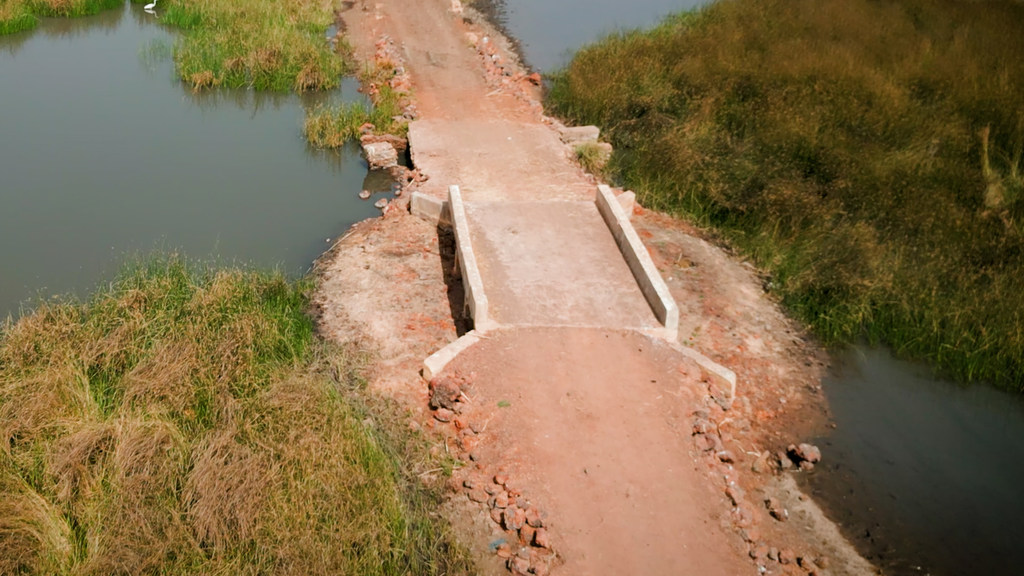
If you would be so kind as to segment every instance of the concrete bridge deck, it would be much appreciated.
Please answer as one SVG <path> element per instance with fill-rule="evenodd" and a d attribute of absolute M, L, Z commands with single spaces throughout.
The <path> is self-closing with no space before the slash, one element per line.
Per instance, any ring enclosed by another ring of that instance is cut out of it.
<path fill-rule="evenodd" d="M 645 270 L 628 263 L 612 229 L 595 202 L 597 191 L 566 159 L 566 148 L 555 131 L 543 124 L 502 120 L 473 123 L 473 130 L 458 126 L 459 121 L 417 121 L 410 124 L 409 137 L 415 166 L 432 177 L 420 192 L 440 202 L 449 200 L 449 185 L 456 185 L 464 207 L 457 212 L 467 228 L 462 235 L 455 226 L 460 260 L 466 256 L 465 245 L 473 245 L 472 256 L 479 271 L 481 285 L 469 288 L 470 297 L 486 294 L 487 315 L 480 318 L 477 305 L 470 304 L 478 330 L 498 326 L 573 326 L 631 330 L 674 337 L 675 318 L 670 320 L 670 331 L 663 331 L 666 319 L 652 310 L 652 295 L 641 288 L 643 282 L 663 283 L 652 265 Z M 503 165 L 501 172 L 478 169 L 482 165 Z M 661 302 L 662 307 L 674 307 L 674 302 Z M 620 225 L 629 227 L 627 216 Z M 647 255 L 641 244 L 635 248 Z M 670 300 L 665 289 L 661 296 Z"/>
<path fill-rule="evenodd" d="M 466 202 L 464 206 L 471 237 L 489 305 L 490 318 L 499 325 L 574 326 L 634 329 L 648 331 L 661 327 L 593 202 Z"/>

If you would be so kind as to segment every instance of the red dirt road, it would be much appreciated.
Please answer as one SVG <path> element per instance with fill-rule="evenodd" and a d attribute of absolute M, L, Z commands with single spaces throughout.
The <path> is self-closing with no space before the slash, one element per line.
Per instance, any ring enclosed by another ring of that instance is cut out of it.
<path fill-rule="evenodd" d="M 557 574 L 679 574 L 734 575 L 755 573 L 740 539 L 723 532 L 725 510 L 696 462 L 691 435 L 691 411 L 699 395 L 698 371 L 664 343 L 634 333 L 572 328 L 535 328 L 498 331 L 457 358 L 450 369 L 471 375 L 474 397 L 466 418 L 490 420 L 473 455 L 478 462 L 497 463 L 529 500 L 543 511 L 561 562 Z M 471 477 L 479 473 L 471 469 L 464 475 Z"/>

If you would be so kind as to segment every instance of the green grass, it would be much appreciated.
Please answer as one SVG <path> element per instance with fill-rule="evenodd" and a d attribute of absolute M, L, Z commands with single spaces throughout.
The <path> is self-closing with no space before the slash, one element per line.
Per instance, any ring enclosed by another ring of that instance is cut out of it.
<path fill-rule="evenodd" d="M 367 124 L 372 125 L 375 133 L 405 136 L 408 128 L 406 121 L 396 120 L 402 116 L 404 102 L 408 97 L 407 93 L 397 91 L 391 87 L 391 81 L 395 76 L 395 66 L 378 65 L 366 69 L 360 78 L 362 85 L 370 88 L 373 105 L 369 106 L 359 103 L 346 103 L 320 107 L 307 113 L 303 128 L 308 142 L 317 148 L 337 148 L 352 140 L 358 140 L 361 134 L 361 127 Z"/>
<path fill-rule="evenodd" d="M 0 0 L 0 35 L 5 35 L 33 29 L 38 25 L 38 19 L 34 14 L 30 5 L 26 0 Z"/>
<path fill-rule="evenodd" d="M 324 37 L 328 28 L 334 21 L 334 4 L 328 0 L 285 0 L 270 2 L 259 0 L 158 0 L 157 12 L 164 23 L 181 28 L 183 33 L 174 49 L 174 59 L 180 78 L 194 90 L 216 87 L 249 88 L 278 91 L 303 91 L 337 88 L 343 74 L 352 68 L 349 47 L 342 41 L 335 51 Z M 124 5 L 122 0 L 0 0 L 0 35 L 31 29 L 38 24 L 38 16 L 73 17 L 89 15 Z M 149 0 L 130 0 L 138 5 Z"/>
<path fill-rule="evenodd" d="M 257 0 L 168 0 L 159 4 L 157 9 L 165 23 L 181 28 L 184 33 L 175 48 L 174 59 L 181 78 L 196 90 L 218 86 L 280 91 L 299 91 L 329 89 L 337 86 L 341 76 L 351 67 L 344 44 L 339 52 L 332 51 L 324 36 L 334 17 L 333 4 L 325 0 L 284 0 L 276 2 Z"/>
<path fill-rule="evenodd" d="M 307 140 L 313 145 L 320 148 L 337 148 L 343 146 L 347 141 L 358 140 L 361 133 L 360 128 L 366 124 L 371 124 L 377 134 L 391 134 L 403 136 L 407 128 L 407 124 L 394 121 L 394 117 L 401 114 L 401 110 L 392 99 L 379 99 L 374 105 L 368 106 L 361 103 L 346 103 L 317 108 L 307 114 L 303 127 Z"/>
<path fill-rule="evenodd" d="M 610 168 L 616 179 L 637 191 L 642 202 L 718 230 L 722 238 L 748 255 L 768 273 L 771 290 L 827 343 L 848 342 L 864 337 L 892 345 L 902 355 L 924 359 L 964 380 L 986 380 L 1024 390 L 1024 185 L 1020 171 L 1024 139 L 1024 33 L 1024 4 L 996 0 L 979 3 L 947 0 L 723 0 L 700 11 L 671 16 L 654 30 L 619 33 L 580 51 L 566 69 L 556 75 L 548 103 L 551 111 L 576 122 L 598 124 L 617 149 Z"/>
<path fill-rule="evenodd" d="M 163 574 L 448 574 L 469 572 L 465 554 L 451 544 L 448 528 L 431 513 L 437 494 L 423 488 L 412 472 L 427 465 L 423 440 L 409 436 L 394 409 L 360 391 L 357 359 L 317 341 L 306 313 L 308 282 L 289 283 L 280 275 L 196 267 L 173 257 L 153 259 L 129 269 L 87 303 L 50 302 L 0 331 L 0 574 L 158 573 Z"/>
<path fill-rule="evenodd" d="M 93 15 L 105 10 L 123 5 L 123 0 L 27 0 L 27 4 L 36 15 L 51 17 L 77 17 Z"/>

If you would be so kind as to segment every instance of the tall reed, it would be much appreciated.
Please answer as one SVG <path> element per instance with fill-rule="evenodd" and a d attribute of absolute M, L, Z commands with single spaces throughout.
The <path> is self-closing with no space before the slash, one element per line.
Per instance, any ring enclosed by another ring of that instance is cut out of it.
<path fill-rule="evenodd" d="M 1024 29 L 1024 4 L 998 0 L 979 3 L 941 0 L 722 0 L 699 11 L 670 16 L 654 30 L 618 33 L 580 51 L 566 69 L 555 76 L 548 108 L 576 122 L 600 124 L 616 146 L 613 173 L 645 202 L 715 228 L 768 272 L 773 292 L 827 342 L 848 342 L 863 337 L 887 342 L 904 355 L 922 358 L 966 380 L 987 380 L 1024 390 L 1024 204 L 1020 170 L 1024 133 Z"/>

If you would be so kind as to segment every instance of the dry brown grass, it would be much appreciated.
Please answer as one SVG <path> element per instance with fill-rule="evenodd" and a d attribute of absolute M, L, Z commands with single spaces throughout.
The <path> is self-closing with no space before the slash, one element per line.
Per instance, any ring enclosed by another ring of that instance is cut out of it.
<path fill-rule="evenodd" d="M 193 91 L 199 91 L 203 89 L 215 87 L 219 84 L 219 81 L 212 71 L 208 69 L 187 74 L 186 78 Z"/>
<path fill-rule="evenodd" d="M 884 341 L 902 355 L 922 358 L 964 380 L 987 380 L 1024 391 L 1024 300 L 1020 296 L 1020 279 L 1024 271 L 1024 96 L 1024 4 L 1001 0 L 718 0 L 697 11 L 671 16 L 650 32 L 621 32 L 582 50 L 552 84 L 549 105 L 578 124 L 598 124 L 616 148 L 610 171 L 648 207 L 681 214 L 715 230 L 767 272 L 772 291 L 827 342 Z"/>
<path fill-rule="evenodd" d="M 42 16 L 61 17 L 75 17 L 95 14 L 103 10 L 122 5 L 120 0 L 28 0 L 24 3 L 35 13 Z"/>
<path fill-rule="evenodd" d="M 59 512 L 53 504 L 34 490 L 21 478 L 11 473 L 5 456 L 0 453 L 0 465 L 4 466 L 0 474 L 0 574 L 34 573 L 39 574 L 56 573 L 67 566 L 71 552 L 70 529 Z"/>
<path fill-rule="evenodd" d="M 165 412 L 182 414 L 195 402 L 195 387 L 190 384 L 199 367 L 199 351 L 196 343 L 178 337 L 165 342 L 161 342 L 155 345 L 152 354 L 138 363 L 126 374 L 124 382 L 125 390 L 124 401 L 142 411 L 149 413 Z"/>
<path fill-rule="evenodd" d="M 386 574 L 467 572 L 464 557 L 450 544 L 443 525 L 428 516 L 422 489 L 408 481 L 395 454 L 350 404 L 353 384 L 336 380 L 353 372 L 345 353 L 314 343 L 302 288 L 277 277 L 236 271 L 198 272 L 171 258 L 128 273 L 87 305 L 50 303 L 0 332 L 0 573 L 55 574 Z"/>
<path fill-rule="evenodd" d="M 251 539 L 259 526 L 258 514 L 266 505 L 266 498 L 276 489 L 274 485 L 280 472 L 279 467 L 266 451 L 258 451 L 236 441 L 236 430 L 224 430 L 206 439 L 195 451 L 195 461 L 183 494 L 190 523 L 201 544 L 217 549 L 224 549 L 236 538 Z"/>

